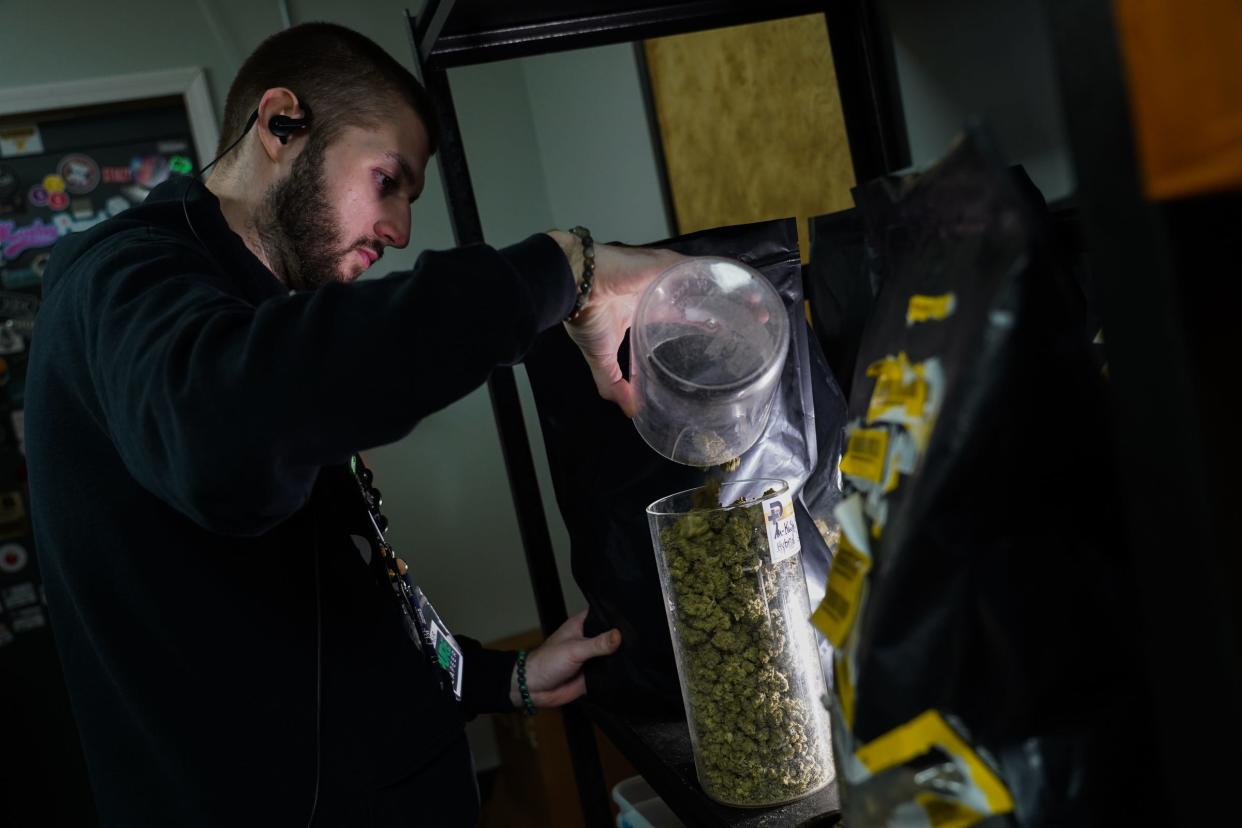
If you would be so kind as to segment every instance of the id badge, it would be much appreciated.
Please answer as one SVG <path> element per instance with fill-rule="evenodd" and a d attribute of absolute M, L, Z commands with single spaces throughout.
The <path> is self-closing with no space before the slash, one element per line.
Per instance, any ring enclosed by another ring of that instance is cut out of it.
<path fill-rule="evenodd" d="M 420 587 L 414 587 L 415 607 L 426 632 L 426 642 L 434 655 L 436 661 L 448 674 L 455 697 L 460 701 L 462 688 L 462 676 L 464 660 L 461 648 L 422 591 Z"/>

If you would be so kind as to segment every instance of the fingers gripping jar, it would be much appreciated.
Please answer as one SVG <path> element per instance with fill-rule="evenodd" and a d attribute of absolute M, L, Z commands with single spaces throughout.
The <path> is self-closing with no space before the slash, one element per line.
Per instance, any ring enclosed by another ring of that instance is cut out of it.
<path fill-rule="evenodd" d="M 801 798 L 826 786 L 834 777 L 828 721 L 822 702 L 824 684 L 811 624 L 809 603 L 788 487 L 783 480 L 734 481 L 719 487 L 719 499 L 710 486 L 678 493 L 650 504 L 648 515 L 700 784 L 708 795 L 722 804 L 746 807 L 772 806 Z"/>

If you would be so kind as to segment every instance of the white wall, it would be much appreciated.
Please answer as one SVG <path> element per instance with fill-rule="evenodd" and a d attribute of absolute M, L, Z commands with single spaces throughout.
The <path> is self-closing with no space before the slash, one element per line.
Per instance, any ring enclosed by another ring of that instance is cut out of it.
<path fill-rule="evenodd" d="M 640 86 L 638 67 L 632 44 L 625 44 L 539 56 L 520 61 L 527 82 L 531 114 L 538 141 L 550 207 L 555 225 L 565 227 L 581 224 L 590 227 L 597 238 L 637 244 L 665 238 L 673 234 L 663 204 L 656 161 Z"/>
<path fill-rule="evenodd" d="M 922 167 L 942 156 L 969 116 L 981 116 L 994 132 L 1002 150 L 1011 161 L 1022 163 L 1049 201 L 1073 194 L 1074 176 L 1064 132 L 1057 81 L 1051 55 L 1049 38 L 1039 0 L 942 0 L 933 4 L 920 0 L 884 0 L 882 7 L 892 30 L 897 67 L 914 167 Z"/>

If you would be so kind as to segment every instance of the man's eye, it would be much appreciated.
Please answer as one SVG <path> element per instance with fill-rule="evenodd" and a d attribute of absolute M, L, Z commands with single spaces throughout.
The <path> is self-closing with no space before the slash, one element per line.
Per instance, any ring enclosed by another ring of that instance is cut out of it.
<path fill-rule="evenodd" d="M 381 171 L 375 171 L 376 178 L 382 192 L 385 193 L 391 192 L 397 182 L 393 177 L 389 176 Z"/>

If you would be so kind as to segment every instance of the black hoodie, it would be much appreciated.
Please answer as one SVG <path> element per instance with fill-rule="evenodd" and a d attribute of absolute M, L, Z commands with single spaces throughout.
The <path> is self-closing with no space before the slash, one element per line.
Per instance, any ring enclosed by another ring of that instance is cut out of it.
<path fill-rule="evenodd" d="M 303 824 L 316 779 L 316 604 L 313 555 L 319 559 L 322 588 L 322 796 L 340 800 L 406 779 L 462 738 L 464 718 L 507 707 L 513 655 L 488 651 L 466 638 L 463 702 L 446 695 L 406 634 L 391 596 L 375 580 L 342 528 L 308 503 L 326 496 L 320 470 L 345 463 L 352 452 L 399 440 L 422 418 L 476 389 L 495 366 L 519 361 L 537 334 L 567 315 L 573 303 L 573 279 L 558 245 L 542 233 L 501 251 L 482 246 L 422 254 L 413 271 L 291 295 L 229 228 L 213 194 L 191 179 L 177 177 L 154 190 L 144 204 L 57 244 L 47 268 L 27 384 L 27 449 L 35 535 L 53 626 L 104 825 Z"/>

